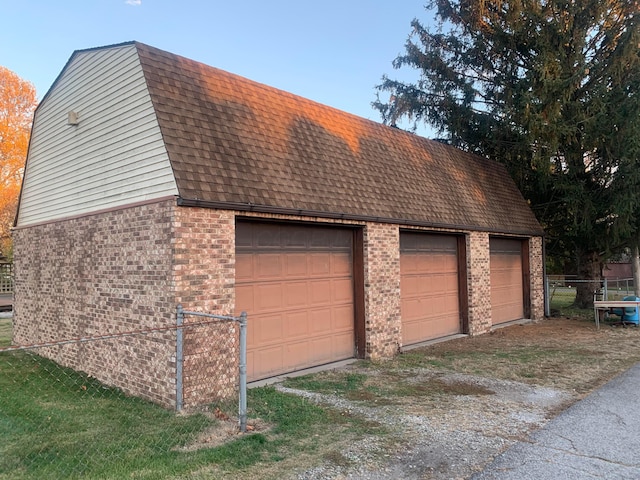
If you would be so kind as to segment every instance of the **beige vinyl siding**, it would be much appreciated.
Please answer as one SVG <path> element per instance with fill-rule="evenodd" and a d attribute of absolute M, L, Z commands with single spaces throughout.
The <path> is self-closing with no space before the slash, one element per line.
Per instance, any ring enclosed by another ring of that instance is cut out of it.
<path fill-rule="evenodd" d="M 177 188 L 154 110 L 152 105 L 135 46 L 128 45 L 102 50 L 80 52 L 74 56 L 43 101 L 36 114 L 30 147 L 18 221 L 18 226 L 33 224 L 178 194 Z M 68 111 L 78 112 L 79 126 L 68 125 Z"/>

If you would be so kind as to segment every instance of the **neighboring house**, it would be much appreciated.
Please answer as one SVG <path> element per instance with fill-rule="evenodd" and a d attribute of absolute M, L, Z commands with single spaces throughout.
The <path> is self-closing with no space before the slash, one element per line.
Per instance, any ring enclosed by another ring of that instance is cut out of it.
<path fill-rule="evenodd" d="M 610 281 L 612 280 L 629 279 L 633 278 L 632 263 L 627 261 L 623 261 L 621 262 L 609 262 L 604 265 L 603 272 L 603 277 Z"/>
<path fill-rule="evenodd" d="M 36 110 L 15 231 L 15 343 L 31 343 L 175 324 L 176 305 L 221 314 L 248 312 L 248 377 L 254 380 L 351 358 L 387 358 L 408 346 L 457 334 L 481 335 L 500 323 L 543 316 L 542 229 L 503 166 L 496 162 L 307 100 L 143 44 L 135 42 L 75 52 Z M 83 355 L 81 349 L 56 360 L 167 406 L 175 405 L 175 334 L 166 333 L 163 342 L 127 339 L 98 354 Z M 219 351 L 215 339 L 191 336 L 185 339 L 185 405 L 196 404 L 226 394 L 235 384 L 236 352 Z M 227 371 L 195 379 L 212 358 L 228 357 Z M 117 372 L 112 357 L 130 356 L 131 371 Z"/>

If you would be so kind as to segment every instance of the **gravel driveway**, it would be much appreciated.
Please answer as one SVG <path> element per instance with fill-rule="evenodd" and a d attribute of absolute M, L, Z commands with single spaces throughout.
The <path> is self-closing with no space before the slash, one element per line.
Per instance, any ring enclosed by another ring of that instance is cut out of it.
<path fill-rule="evenodd" d="M 379 437 L 371 437 L 355 443 L 342 454 L 349 460 L 345 466 L 337 466 L 333 462 L 298 474 L 294 477 L 300 480 L 339 479 L 385 480 L 390 479 L 463 479 L 480 470 L 498 454 L 533 430 L 542 426 L 560 409 L 571 401 L 569 394 L 556 390 L 510 381 L 491 379 L 459 374 L 439 375 L 439 380 L 448 383 L 465 383 L 481 387 L 494 393 L 483 395 L 448 395 L 446 405 L 405 405 L 400 408 L 395 404 L 377 407 L 349 401 L 334 395 L 326 395 L 277 386 L 279 390 L 302 396 L 311 401 L 331 406 L 383 424 L 404 440 L 392 449 Z M 423 380 L 417 376 L 416 382 Z"/>

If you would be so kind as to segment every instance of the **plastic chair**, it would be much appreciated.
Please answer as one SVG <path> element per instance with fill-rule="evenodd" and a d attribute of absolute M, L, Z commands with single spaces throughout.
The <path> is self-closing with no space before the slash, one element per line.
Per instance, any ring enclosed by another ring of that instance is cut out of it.
<path fill-rule="evenodd" d="M 637 326 L 639 323 L 639 319 L 640 317 L 637 304 L 629 307 L 619 308 L 612 308 L 611 313 L 620 317 L 622 323 L 632 323 Z M 627 296 L 623 298 L 623 301 L 640 301 L 640 298 L 635 296 Z"/>

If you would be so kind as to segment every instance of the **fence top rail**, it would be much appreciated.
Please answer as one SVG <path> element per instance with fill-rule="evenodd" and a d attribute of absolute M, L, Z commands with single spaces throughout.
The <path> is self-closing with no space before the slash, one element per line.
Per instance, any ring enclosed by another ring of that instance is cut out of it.
<path fill-rule="evenodd" d="M 626 280 L 632 281 L 634 277 L 606 277 L 604 276 L 599 279 L 589 279 L 581 278 L 577 276 L 573 275 L 546 275 L 546 278 L 551 281 L 568 281 L 589 282 L 608 279 L 607 280 L 621 281 Z"/>
<path fill-rule="evenodd" d="M 28 344 L 24 345 L 15 345 L 7 347 L 0 347 L 0 353 L 12 351 L 33 349 L 59 346 L 78 343 L 83 343 L 133 336 L 142 335 L 146 335 L 160 332 L 175 331 L 179 329 L 188 329 L 217 323 L 212 320 L 208 320 L 194 323 L 190 323 L 186 325 L 171 325 L 145 329 L 127 331 L 108 334 L 103 334 L 91 336 L 79 337 L 61 340 L 56 340 L 48 342 Z"/>
<path fill-rule="evenodd" d="M 177 310 L 179 315 L 187 316 L 196 316 L 214 319 L 218 320 L 229 321 L 242 322 L 246 317 L 246 312 L 241 312 L 243 313 L 239 316 L 217 315 L 203 312 L 183 310 L 182 305 L 178 305 Z"/>
<path fill-rule="evenodd" d="M 604 278 L 600 279 L 580 279 L 572 278 L 574 279 L 565 278 L 567 279 L 557 278 L 548 278 L 548 281 L 555 283 L 601 283 L 608 280 Z"/>
<path fill-rule="evenodd" d="M 191 311 L 182 310 L 182 314 L 184 315 L 204 317 L 213 319 L 229 321 L 240 321 L 241 317 L 227 316 L 210 314 L 201 312 Z"/>

